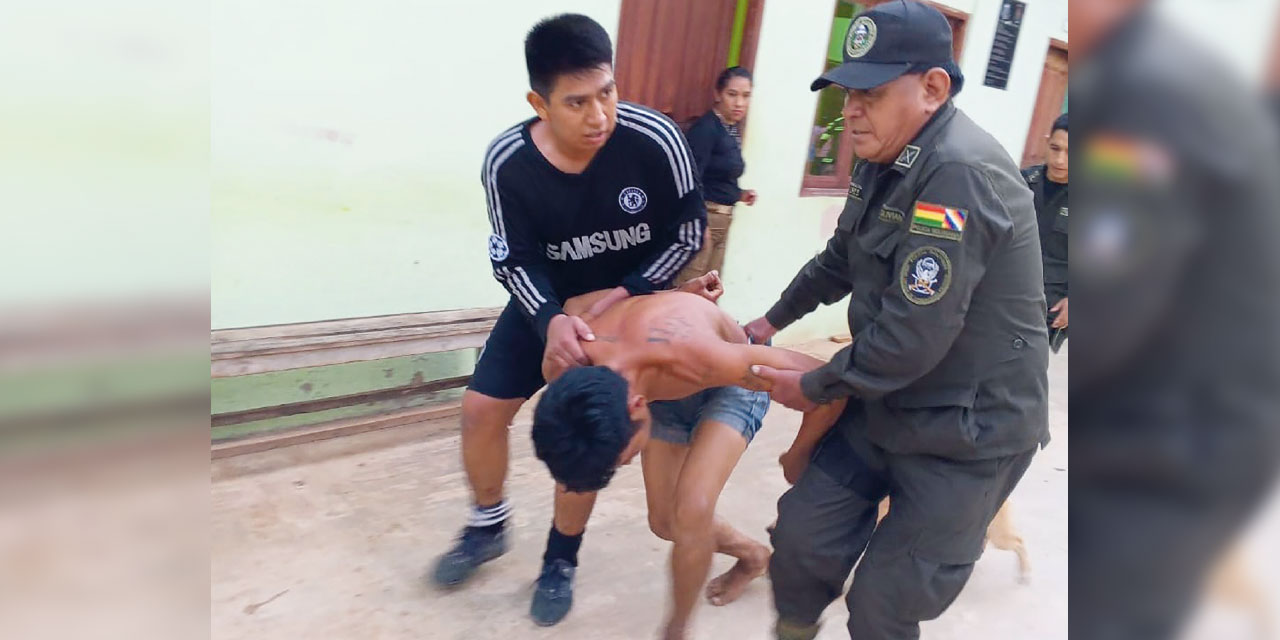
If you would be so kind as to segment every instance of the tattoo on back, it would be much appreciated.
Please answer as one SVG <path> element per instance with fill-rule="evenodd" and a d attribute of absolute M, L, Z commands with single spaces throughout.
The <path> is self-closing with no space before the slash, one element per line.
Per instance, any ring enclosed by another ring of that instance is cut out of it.
<path fill-rule="evenodd" d="M 650 328 L 647 342 L 654 343 L 670 343 L 688 338 L 692 331 L 692 325 L 683 316 L 677 315 L 662 319 Z"/>

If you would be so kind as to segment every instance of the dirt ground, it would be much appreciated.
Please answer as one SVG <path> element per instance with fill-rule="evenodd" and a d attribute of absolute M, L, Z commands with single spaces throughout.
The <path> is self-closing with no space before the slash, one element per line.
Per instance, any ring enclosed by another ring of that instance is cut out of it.
<path fill-rule="evenodd" d="M 624 468 L 599 498 L 581 551 L 574 609 L 560 625 L 543 630 L 526 615 L 551 517 L 552 484 L 544 467 L 531 455 L 527 407 L 512 429 L 512 458 L 507 490 L 515 508 L 511 553 L 484 567 L 466 587 L 450 593 L 436 591 L 424 579 L 436 556 L 449 547 L 466 514 L 468 495 L 459 459 L 456 423 L 417 425 L 215 462 L 212 469 L 211 588 L 212 638 L 224 639 L 285 640 L 331 638 L 449 640 L 565 638 L 575 640 L 656 637 L 667 604 L 667 544 L 649 532 L 639 464 Z M 980 560 L 966 589 L 940 619 L 923 624 L 923 637 L 931 639 L 1067 638 L 1068 516 L 1067 356 L 1065 352 L 1052 358 L 1050 415 L 1053 443 L 1037 456 L 1012 498 L 1014 520 L 1026 543 L 1033 567 L 1030 584 L 1017 584 L 1015 555 L 991 548 Z M 774 519 L 776 499 L 787 488 L 775 459 L 789 444 L 799 424 L 799 414 L 775 404 L 725 489 L 718 514 L 764 542 L 766 525 Z M 769 637 L 774 616 L 767 577 L 752 584 L 741 599 L 725 607 L 701 606 L 695 615 L 693 639 L 763 640 Z M 838 600 L 827 610 L 821 639 L 846 638 L 844 600 Z M 824 342 L 801 347 L 816 355 L 829 354 L 840 346 Z M 728 568 L 730 559 L 717 557 L 712 576 Z"/>

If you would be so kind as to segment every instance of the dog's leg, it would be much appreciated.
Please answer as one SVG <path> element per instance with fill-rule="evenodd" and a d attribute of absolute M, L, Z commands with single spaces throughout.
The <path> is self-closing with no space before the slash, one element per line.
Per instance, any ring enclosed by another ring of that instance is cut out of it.
<path fill-rule="evenodd" d="M 1006 501 L 998 511 L 988 528 L 987 534 L 988 542 L 999 549 L 1012 551 L 1017 555 L 1019 572 L 1018 582 L 1022 584 L 1029 584 L 1031 573 L 1031 564 L 1023 540 L 1014 527 L 1012 520 L 1010 503 Z"/>
<path fill-rule="evenodd" d="M 1259 638 L 1275 638 L 1274 624 L 1267 601 L 1261 589 L 1249 571 L 1244 549 L 1236 544 L 1220 560 L 1211 574 L 1207 591 L 1210 597 L 1224 603 L 1238 607 L 1248 613 L 1253 619 Z"/>

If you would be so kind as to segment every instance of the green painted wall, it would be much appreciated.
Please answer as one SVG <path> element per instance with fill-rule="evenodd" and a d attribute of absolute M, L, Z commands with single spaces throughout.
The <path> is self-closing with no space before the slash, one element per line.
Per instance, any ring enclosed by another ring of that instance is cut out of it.
<path fill-rule="evenodd" d="M 212 4 L 211 240 L 212 327 L 222 328 L 504 304 L 506 293 L 491 277 L 486 250 L 488 227 L 479 173 L 485 145 L 503 129 L 533 114 L 526 102 L 527 78 L 523 61 L 523 36 L 538 19 L 561 12 L 585 12 L 616 35 L 618 0 L 499 0 L 482 4 L 440 1 L 408 3 L 378 0 L 357 3 L 263 2 L 229 0 Z"/>
<path fill-rule="evenodd" d="M 491 276 L 485 245 L 489 232 L 479 174 L 484 148 L 499 131 L 533 114 L 525 99 L 528 84 L 523 62 L 523 37 L 538 19 L 570 10 L 591 15 L 616 34 L 619 5 L 615 0 L 497 1 L 480 6 L 455 2 L 406 3 L 376 0 L 356 4 L 230 0 L 212 5 L 211 234 L 212 325 L 214 329 L 505 304 L 506 294 Z M 210 382 L 211 412 L 215 414 L 402 386 L 414 382 L 470 374 L 475 352 L 465 351 L 215 380 Z M 215 429 L 214 439 L 391 410 L 459 396 L 457 389 L 415 399 L 382 402 Z"/>
<path fill-rule="evenodd" d="M 749 0 L 737 0 L 732 28 L 726 67 L 731 67 L 738 66 L 740 62 L 742 43 L 744 38 L 747 13 L 749 8 Z"/>
<path fill-rule="evenodd" d="M 522 49 L 523 34 L 539 18 L 561 11 L 579 11 L 595 17 L 616 37 L 619 1 L 499 1 L 485 6 L 484 14 L 501 20 L 476 20 L 476 8 L 464 3 L 406 4 L 382 2 L 317 7 L 301 2 L 269 3 L 229 0 L 213 6 L 212 232 L 212 327 L 223 328 L 504 304 L 506 294 L 492 278 L 484 246 L 489 232 L 478 172 L 485 145 L 503 128 L 529 115 Z M 830 7 L 814 6 L 783 13 L 766 7 L 757 64 L 757 88 L 746 151 L 749 169 L 743 184 L 760 190 L 761 202 L 754 208 L 740 207 L 728 260 L 726 308 L 745 321 L 764 311 L 801 264 L 824 242 L 823 217 L 838 200 L 797 198 L 813 99 L 795 79 L 797 70 L 813 68 L 820 53 L 795 45 L 797 35 L 824 37 L 830 23 Z M 816 316 L 782 338 L 796 340 L 841 330 L 842 312 Z M 213 395 L 228 402 L 244 396 L 218 384 Z M 289 397 L 291 385 L 273 380 L 263 385 Z"/>
<path fill-rule="evenodd" d="M 566 10 L 595 16 L 616 37 L 620 0 L 498 0 L 479 8 L 460 2 L 399 3 L 388 0 L 318 6 L 298 0 L 270 3 L 230 0 L 213 5 L 212 108 L 212 326 L 221 328 L 504 304 L 507 295 L 491 277 L 485 249 L 488 227 L 478 173 L 484 147 L 499 130 L 529 115 L 521 43 L 526 30 L 539 18 Z M 840 198 L 800 198 L 799 191 L 816 99 L 806 85 L 819 72 L 832 21 L 833 2 L 791 3 L 767 2 L 753 71 L 756 79 L 745 150 L 747 169 L 741 184 L 759 190 L 759 204 L 737 210 L 727 262 L 725 308 L 745 322 L 766 310 L 798 268 L 824 245 L 842 203 Z M 959 104 L 1019 156 L 1043 59 L 1034 55 L 1049 36 L 1064 37 L 1065 1 L 1047 0 L 1030 10 L 1009 92 L 978 87 L 999 0 L 948 0 L 971 17 L 963 66 L 971 81 Z M 840 306 L 819 311 L 780 338 L 788 343 L 839 332 L 845 328 Z"/>

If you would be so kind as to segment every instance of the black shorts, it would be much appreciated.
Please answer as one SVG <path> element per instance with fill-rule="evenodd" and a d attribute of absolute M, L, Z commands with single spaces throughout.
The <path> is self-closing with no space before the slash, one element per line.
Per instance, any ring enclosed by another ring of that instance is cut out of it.
<path fill-rule="evenodd" d="M 530 323 L 515 305 L 517 301 L 511 300 L 500 315 L 480 354 L 468 389 L 496 399 L 528 399 L 546 384 L 540 369 L 545 346 Z"/>

